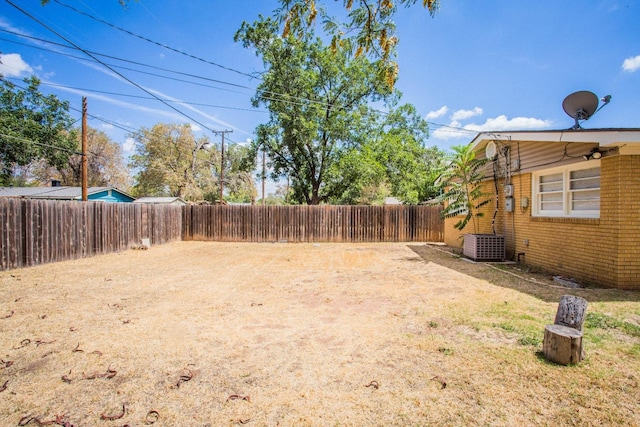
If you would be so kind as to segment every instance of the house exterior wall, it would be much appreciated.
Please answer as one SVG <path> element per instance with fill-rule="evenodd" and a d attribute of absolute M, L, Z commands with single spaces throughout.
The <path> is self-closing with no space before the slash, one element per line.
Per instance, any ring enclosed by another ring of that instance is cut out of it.
<path fill-rule="evenodd" d="M 130 203 L 136 200 L 126 195 L 111 189 L 98 192 L 88 195 L 88 200 L 93 201 L 100 201 L 116 203 Z"/>
<path fill-rule="evenodd" d="M 497 205 L 493 178 L 484 183 L 485 192 L 493 194 L 492 202 L 483 208 L 484 217 L 480 218 L 480 233 L 493 233 L 491 224 L 495 214 L 495 232 L 505 236 L 507 258 L 520 261 L 528 265 L 540 267 L 552 273 L 576 279 L 580 283 L 627 289 L 640 290 L 640 155 L 612 155 L 601 159 L 600 198 L 600 218 L 565 218 L 532 216 L 532 172 L 512 173 L 511 182 L 514 187 L 514 211 L 510 213 L 504 210 L 504 179 L 499 179 Z M 462 243 L 461 234 L 473 232 L 469 225 L 462 233 L 453 227 L 458 218 L 445 219 L 445 244 L 460 248 Z M 523 197 L 529 198 L 529 206 L 522 209 L 521 202 Z"/>
<path fill-rule="evenodd" d="M 605 216 L 601 218 L 601 224 L 606 231 L 610 245 L 615 248 L 611 263 L 615 267 L 612 274 L 615 279 L 616 288 L 640 290 L 640 155 L 622 155 L 605 159 L 609 171 L 606 184 L 609 190 L 605 195 L 606 205 Z"/>

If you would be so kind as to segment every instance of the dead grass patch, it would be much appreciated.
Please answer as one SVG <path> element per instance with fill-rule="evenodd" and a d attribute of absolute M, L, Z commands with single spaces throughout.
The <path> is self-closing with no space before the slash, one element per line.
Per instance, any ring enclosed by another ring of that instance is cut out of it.
<path fill-rule="evenodd" d="M 521 279 L 480 264 L 469 264 L 423 245 L 389 244 L 238 244 L 180 242 L 155 248 L 0 273 L 0 414 L 6 425 L 17 425 L 26 417 L 95 426 L 150 425 L 175 426 L 264 425 L 268 426 L 491 425 L 640 425 L 640 348 L 635 330 L 640 310 L 638 293 L 596 289 L 564 290 Z M 589 299 L 590 320 L 585 326 L 587 359 L 579 366 L 563 367 L 547 363 L 540 355 L 544 324 L 551 323 L 561 293 L 574 293 Z"/>

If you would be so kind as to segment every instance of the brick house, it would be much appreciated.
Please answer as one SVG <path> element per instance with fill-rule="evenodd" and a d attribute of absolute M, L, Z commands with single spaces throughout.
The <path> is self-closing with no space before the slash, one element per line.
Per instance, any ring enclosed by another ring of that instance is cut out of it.
<path fill-rule="evenodd" d="M 543 268 L 555 274 L 573 278 L 582 283 L 625 289 L 640 290 L 640 129 L 577 129 L 579 130 L 490 132 L 479 133 L 471 143 L 479 158 L 490 157 L 490 161 L 485 170 L 485 191 L 492 194 L 492 202 L 483 208 L 484 217 L 480 218 L 480 233 L 504 235 L 507 258 Z M 469 230 L 458 231 L 453 226 L 457 220 L 452 218 L 445 221 L 445 242 L 452 246 L 461 246 L 461 235 Z"/>

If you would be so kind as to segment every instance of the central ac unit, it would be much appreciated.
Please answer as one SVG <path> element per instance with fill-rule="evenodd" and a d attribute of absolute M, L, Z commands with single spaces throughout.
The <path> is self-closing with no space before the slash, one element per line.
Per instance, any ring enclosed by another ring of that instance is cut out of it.
<path fill-rule="evenodd" d="M 503 235 L 485 234 L 464 234 L 464 245 L 463 252 L 464 256 L 476 261 L 503 261 L 505 258 L 505 239 Z"/>

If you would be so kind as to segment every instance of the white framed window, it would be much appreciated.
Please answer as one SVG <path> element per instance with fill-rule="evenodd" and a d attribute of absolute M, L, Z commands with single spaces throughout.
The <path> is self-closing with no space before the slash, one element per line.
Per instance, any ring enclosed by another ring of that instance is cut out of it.
<path fill-rule="evenodd" d="M 532 178 L 532 212 L 533 216 L 599 218 L 600 214 L 600 160 L 592 160 L 588 162 L 572 164 L 567 166 L 534 172 Z"/>

